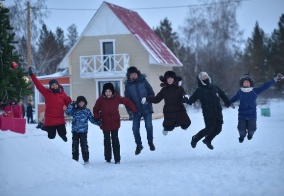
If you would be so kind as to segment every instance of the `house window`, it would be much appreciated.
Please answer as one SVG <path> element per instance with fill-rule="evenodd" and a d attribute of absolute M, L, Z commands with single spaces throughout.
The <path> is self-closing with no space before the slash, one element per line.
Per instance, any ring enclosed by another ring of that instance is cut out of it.
<path fill-rule="evenodd" d="M 97 88 L 98 86 L 97 90 L 98 88 L 97 94 L 98 94 L 97 98 L 98 97 L 102 94 L 103 86 L 105 84 L 109 82 L 113 84 L 116 92 L 117 93 L 120 95 L 122 95 L 122 80 L 110 80 L 112 81 L 107 80 L 107 81 L 105 80 L 103 81 L 97 81 Z"/>
<path fill-rule="evenodd" d="M 39 94 L 38 92 L 38 103 L 41 104 L 45 104 L 45 99 L 40 92 Z M 70 85 L 62 85 L 64 89 L 64 91 L 67 95 L 68 96 L 70 97 Z M 47 85 L 44 86 L 47 88 L 49 88 L 49 86 Z"/>
<path fill-rule="evenodd" d="M 114 63 L 115 45 L 114 47 L 115 41 L 113 40 L 101 40 L 100 43 L 101 52 L 103 63 L 104 69 L 102 70 L 107 71 L 114 71 Z"/>

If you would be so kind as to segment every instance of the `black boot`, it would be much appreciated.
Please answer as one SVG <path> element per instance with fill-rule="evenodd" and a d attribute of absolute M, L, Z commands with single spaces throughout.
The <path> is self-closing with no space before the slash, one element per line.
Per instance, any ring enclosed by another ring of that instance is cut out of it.
<path fill-rule="evenodd" d="M 195 148 L 199 140 L 201 139 L 198 135 L 197 133 L 196 135 L 192 136 L 191 144 L 192 148 Z"/>
<path fill-rule="evenodd" d="M 214 148 L 211 143 L 211 141 L 210 141 L 205 138 L 202 142 L 207 145 L 208 148 L 212 150 L 214 149 Z"/>
<path fill-rule="evenodd" d="M 140 154 L 143 148 L 142 144 L 141 146 L 137 146 L 135 151 L 135 155 L 136 155 Z"/>
<path fill-rule="evenodd" d="M 241 144 L 244 140 L 244 137 L 239 137 L 239 141 Z"/>
<path fill-rule="evenodd" d="M 154 142 L 148 142 L 149 146 L 151 151 L 155 151 L 155 147 L 153 143 Z"/>

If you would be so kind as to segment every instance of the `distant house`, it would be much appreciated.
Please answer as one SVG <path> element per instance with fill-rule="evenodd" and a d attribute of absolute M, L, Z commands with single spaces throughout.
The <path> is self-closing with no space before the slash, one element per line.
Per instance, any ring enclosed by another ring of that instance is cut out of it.
<path fill-rule="evenodd" d="M 88 101 L 88 106 L 91 110 L 96 100 L 101 95 L 103 83 L 112 82 L 119 93 L 124 97 L 124 82 L 126 78 L 126 74 L 128 66 L 136 66 L 141 72 L 146 74 L 148 80 L 152 86 L 155 93 L 159 92 L 161 88 L 158 76 L 162 75 L 166 70 L 172 70 L 172 67 L 182 66 L 181 62 L 175 56 L 137 13 L 128 9 L 105 2 L 104 1 L 100 7 L 84 30 L 75 44 L 70 50 L 58 67 L 59 70 L 63 70 L 68 69 L 70 76 L 70 97 L 75 100 L 77 96 L 84 95 Z M 162 112 L 163 103 L 154 105 L 154 117 L 161 116 Z M 128 116 L 124 106 L 121 106 L 120 113 L 123 118 L 127 118 Z"/>

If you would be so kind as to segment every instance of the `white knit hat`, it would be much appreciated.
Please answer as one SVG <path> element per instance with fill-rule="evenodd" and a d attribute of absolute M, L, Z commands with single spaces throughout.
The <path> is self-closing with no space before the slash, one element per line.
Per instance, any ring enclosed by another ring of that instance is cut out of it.
<path fill-rule="evenodd" d="M 203 82 L 202 78 L 204 78 L 204 76 L 207 76 L 209 80 L 209 83 L 211 83 L 211 79 L 207 73 L 205 72 L 200 72 L 199 76 L 198 77 L 200 81 L 203 85 L 207 85 Z"/>

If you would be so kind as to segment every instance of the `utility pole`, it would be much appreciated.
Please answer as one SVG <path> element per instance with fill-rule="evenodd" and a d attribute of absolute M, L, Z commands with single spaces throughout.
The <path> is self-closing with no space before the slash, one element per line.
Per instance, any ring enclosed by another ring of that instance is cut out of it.
<path fill-rule="evenodd" d="M 26 66 L 30 67 L 31 65 L 31 31 L 30 16 L 30 2 L 31 1 L 27 0 L 27 57 L 28 63 L 27 61 L 28 65 Z"/>

